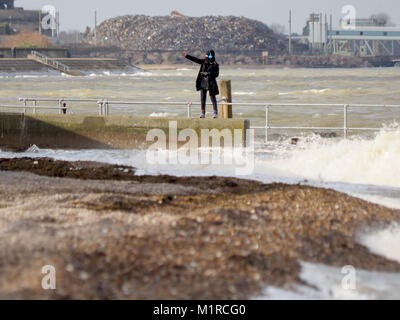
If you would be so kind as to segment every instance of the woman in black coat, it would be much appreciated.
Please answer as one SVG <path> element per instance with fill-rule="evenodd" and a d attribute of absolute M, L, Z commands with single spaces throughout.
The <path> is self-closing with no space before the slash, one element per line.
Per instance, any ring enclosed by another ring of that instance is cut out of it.
<path fill-rule="evenodd" d="M 206 53 L 204 60 L 188 55 L 187 52 L 184 52 L 184 56 L 188 59 L 196 63 L 201 65 L 199 73 L 196 82 L 196 89 L 201 92 L 201 118 L 205 118 L 206 112 L 206 102 L 207 90 L 209 93 L 210 97 L 213 104 L 214 112 L 214 118 L 218 118 L 218 109 L 216 95 L 219 95 L 219 90 L 218 85 L 216 80 L 219 76 L 219 65 L 215 59 L 215 53 L 212 49 Z"/>

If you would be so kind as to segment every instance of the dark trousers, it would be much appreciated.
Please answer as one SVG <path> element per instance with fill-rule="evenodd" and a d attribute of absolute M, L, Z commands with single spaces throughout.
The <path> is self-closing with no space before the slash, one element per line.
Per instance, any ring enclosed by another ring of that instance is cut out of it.
<path fill-rule="evenodd" d="M 206 112 L 206 103 L 207 91 L 209 90 L 201 89 L 201 110 L 203 114 Z M 214 112 L 217 114 L 218 114 L 218 109 L 216 96 L 210 94 L 210 98 L 213 105 Z"/>

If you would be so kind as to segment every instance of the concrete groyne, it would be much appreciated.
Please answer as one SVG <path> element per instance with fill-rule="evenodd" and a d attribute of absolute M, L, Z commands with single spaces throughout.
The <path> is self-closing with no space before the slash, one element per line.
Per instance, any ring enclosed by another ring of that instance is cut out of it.
<path fill-rule="evenodd" d="M 249 126 L 249 121 L 242 119 L 198 119 L 176 118 L 157 118 L 126 116 L 108 116 L 70 115 L 51 115 L 47 114 L 33 115 L 10 113 L 0 113 L 0 148 L 12 150 L 25 150 L 31 146 L 36 145 L 41 148 L 64 149 L 128 149 L 145 148 L 154 143 L 146 141 L 146 137 L 150 129 L 161 129 L 169 139 L 170 126 L 171 122 L 176 122 L 177 133 L 185 129 L 193 129 L 200 137 L 203 129 L 216 129 L 220 131 L 227 129 L 233 134 L 236 129 L 242 133 L 242 143 L 246 143 L 245 133 Z"/>

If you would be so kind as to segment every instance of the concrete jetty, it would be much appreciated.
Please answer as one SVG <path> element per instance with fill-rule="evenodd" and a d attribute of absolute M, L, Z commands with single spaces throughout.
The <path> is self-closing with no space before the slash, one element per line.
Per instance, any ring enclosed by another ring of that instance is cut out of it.
<path fill-rule="evenodd" d="M 249 121 L 242 119 L 199 119 L 177 118 L 160 118 L 124 116 L 61 115 L 45 114 L 33 115 L 10 113 L 0 113 L 0 148 L 12 150 L 25 150 L 31 146 L 36 145 L 41 148 L 64 149 L 130 149 L 145 148 L 154 143 L 146 141 L 147 132 L 152 129 L 162 129 L 168 139 L 171 120 L 176 122 L 178 134 L 183 129 L 193 129 L 198 135 L 200 140 L 202 129 L 214 129 L 221 130 L 228 129 L 233 135 L 235 130 L 240 130 L 242 134 L 242 144 L 246 144 L 246 131 L 249 127 Z"/>

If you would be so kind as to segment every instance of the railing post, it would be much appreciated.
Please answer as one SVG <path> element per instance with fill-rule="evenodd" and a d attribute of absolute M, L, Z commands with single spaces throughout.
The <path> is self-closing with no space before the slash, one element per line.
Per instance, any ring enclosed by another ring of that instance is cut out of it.
<path fill-rule="evenodd" d="M 109 104 L 108 100 L 105 100 L 105 115 L 108 116 L 109 114 Z"/>
<path fill-rule="evenodd" d="M 344 130 L 343 128 L 344 132 L 344 139 L 347 139 L 348 127 L 348 111 L 349 105 L 347 104 L 345 105 L 344 106 Z"/>
<path fill-rule="evenodd" d="M 188 118 L 191 118 L 192 117 L 191 112 L 191 108 L 192 104 L 193 103 L 189 102 L 187 104 L 187 110 Z"/>
<path fill-rule="evenodd" d="M 100 117 L 102 115 L 103 103 L 103 102 L 104 101 L 100 100 L 98 101 L 99 113 Z"/>
<path fill-rule="evenodd" d="M 36 114 L 37 110 L 36 106 L 37 108 L 37 102 L 35 99 L 33 102 L 33 108 L 34 106 L 33 110 L 33 114 Z"/>
<path fill-rule="evenodd" d="M 59 99 L 59 114 L 62 114 L 62 104 L 63 100 L 61 99 Z"/>
<path fill-rule="evenodd" d="M 269 114 L 271 105 L 269 104 L 267 104 L 266 107 L 266 124 L 265 128 L 266 142 L 267 144 L 269 140 L 269 133 L 270 123 Z"/>
<path fill-rule="evenodd" d="M 24 115 L 27 111 L 27 100 L 25 99 L 23 100 L 24 106 Z"/>

